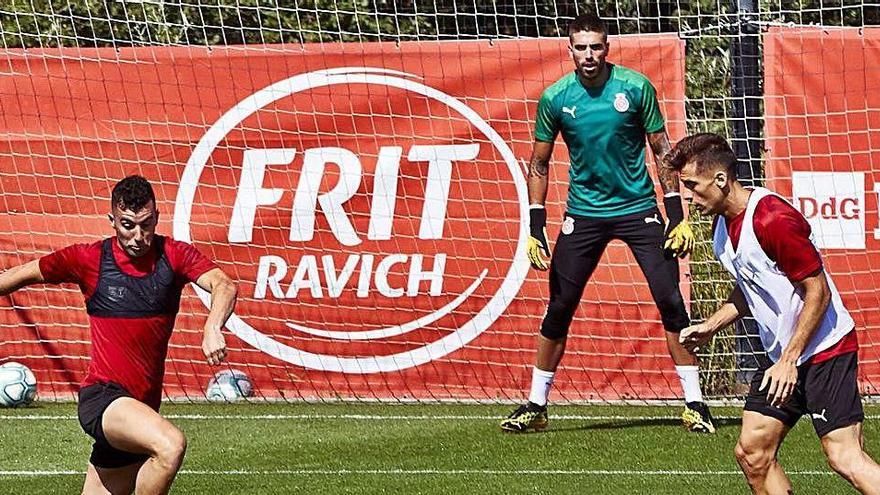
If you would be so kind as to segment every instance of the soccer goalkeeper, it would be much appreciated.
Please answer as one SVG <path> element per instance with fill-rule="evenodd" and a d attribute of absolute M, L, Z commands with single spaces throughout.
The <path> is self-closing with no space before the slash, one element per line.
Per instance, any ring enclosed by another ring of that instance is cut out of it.
<path fill-rule="evenodd" d="M 678 333 L 690 323 L 678 285 L 679 271 L 676 256 L 683 257 L 693 248 L 694 236 L 684 217 L 677 174 L 663 164 L 670 146 L 654 88 L 644 75 L 605 60 L 608 53 L 607 28 L 597 16 L 586 13 L 573 20 L 569 27 L 570 52 L 576 68 L 545 90 L 538 104 L 534 146 L 528 173 L 531 236 L 528 241 L 528 255 L 533 268 L 550 271 L 550 300 L 538 339 L 537 357 L 528 401 L 500 423 L 502 430 L 518 433 L 547 427 L 547 400 L 557 367 L 564 353 L 569 327 L 584 288 L 611 239 L 620 239 L 629 246 L 645 276 L 664 325 L 667 344 L 683 388 L 686 405 L 681 419 L 690 431 L 712 433 L 716 430 L 700 390 L 697 358 L 679 343 Z M 560 132 L 568 148 L 571 161 L 566 215 L 549 266 L 547 260 L 550 254 L 545 230 L 546 214 L 544 207 L 548 184 L 548 167 L 555 140 Z M 646 136 L 657 160 L 667 219 L 665 225 L 657 205 L 654 188 L 645 164 Z"/>

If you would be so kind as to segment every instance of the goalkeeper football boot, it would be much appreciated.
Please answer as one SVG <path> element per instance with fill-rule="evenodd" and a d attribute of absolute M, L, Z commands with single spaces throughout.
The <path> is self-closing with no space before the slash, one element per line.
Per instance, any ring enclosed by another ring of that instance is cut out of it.
<path fill-rule="evenodd" d="M 530 431 L 539 431 L 545 429 L 548 423 L 547 407 L 538 405 L 529 401 L 527 403 L 519 407 L 500 423 L 502 431 L 516 433 L 524 433 Z"/>
<path fill-rule="evenodd" d="M 689 431 L 699 433 L 715 433 L 716 429 L 714 425 L 714 422 L 708 407 L 704 402 L 687 402 L 682 415 L 683 426 Z"/>

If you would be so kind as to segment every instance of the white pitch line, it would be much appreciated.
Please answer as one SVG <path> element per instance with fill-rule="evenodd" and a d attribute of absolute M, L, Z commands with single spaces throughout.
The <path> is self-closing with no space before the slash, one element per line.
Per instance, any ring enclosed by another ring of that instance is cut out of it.
<path fill-rule="evenodd" d="M 163 415 L 166 419 L 189 420 L 339 420 L 392 421 L 468 421 L 500 420 L 501 416 L 489 415 L 376 415 L 354 414 L 280 414 L 228 415 L 182 414 Z M 550 415 L 551 420 L 574 421 L 653 421 L 680 420 L 680 416 L 638 416 L 616 415 Z M 68 420 L 77 419 L 77 415 L 0 415 L 0 420 L 30 420 L 34 421 L 53 420 Z M 741 416 L 713 416 L 717 420 L 740 420 Z M 880 419 L 880 415 L 867 415 L 866 419 L 876 420 Z"/>
<path fill-rule="evenodd" d="M 472 420 L 476 421 L 493 420 L 500 420 L 502 416 L 486 415 L 375 415 L 353 414 L 273 414 L 251 415 L 214 415 L 192 414 L 171 414 L 162 416 L 168 419 L 189 420 L 335 420 L 398 421 L 453 421 Z M 553 415 L 550 419 L 557 420 L 597 421 L 679 420 L 681 416 L 635 416 L 613 415 Z M 76 415 L 0 415 L 0 420 L 54 420 L 77 419 Z M 740 416 L 716 416 L 715 419 L 729 420 L 734 419 L 740 419 Z"/>
<path fill-rule="evenodd" d="M 505 476 L 512 475 L 538 475 L 605 476 L 734 476 L 742 476 L 741 471 L 701 470 L 583 470 L 579 469 L 569 470 L 556 469 L 546 470 L 498 470 L 488 469 L 484 470 L 398 469 L 346 469 L 332 470 L 328 469 L 272 470 L 256 470 L 238 469 L 236 470 L 181 470 L 179 474 L 198 476 L 279 476 L 378 475 L 497 475 Z M 82 476 L 86 472 L 73 470 L 48 470 L 36 471 L 14 470 L 0 470 L 0 477 L 41 477 L 64 476 Z M 835 474 L 830 471 L 786 471 L 787 475 L 804 476 L 829 476 Z"/>

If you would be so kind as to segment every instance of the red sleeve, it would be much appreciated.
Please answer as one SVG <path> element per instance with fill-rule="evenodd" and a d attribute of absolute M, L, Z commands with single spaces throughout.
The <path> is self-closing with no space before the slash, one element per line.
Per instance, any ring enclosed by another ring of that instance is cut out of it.
<path fill-rule="evenodd" d="M 81 285 L 84 281 L 86 268 L 90 261 L 94 264 L 94 245 L 82 244 L 74 244 L 44 256 L 39 261 L 40 271 L 46 283 L 76 283 Z"/>
<path fill-rule="evenodd" d="M 798 282 L 822 269 L 821 256 L 810 239 L 811 229 L 806 219 L 791 205 L 777 196 L 767 196 L 758 203 L 754 216 L 754 232 L 761 246 L 770 259 L 776 262 L 782 272 L 793 282 Z"/>
<path fill-rule="evenodd" d="M 178 241 L 168 238 L 166 242 L 165 252 L 172 267 L 177 274 L 190 282 L 194 282 L 203 274 L 217 267 L 215 263 L 204 256 L 193 246 L 187 242 Z"/>

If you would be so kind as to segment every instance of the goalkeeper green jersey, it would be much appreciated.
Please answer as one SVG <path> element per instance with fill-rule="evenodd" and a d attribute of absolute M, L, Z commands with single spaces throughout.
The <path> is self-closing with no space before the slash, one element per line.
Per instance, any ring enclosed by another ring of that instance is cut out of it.
<path fill-rule="evenodd" d="M 575 215 L 606 218 L 630 214 L 650 209 L 657 204 L 653 184 L 645 164 L 646 134 L 661 131 L 665 126 L 653 85 L 644 75 L 621 66 L 609 64 L 610 77 L 602 87 L 586 88 L 579 81 L 576 73 L 571 71 L 544 91 L 538 105 L 535 134 L 536 141 L 553 142 L 560 132 L 569 150 L 570 160 L 567 212 Z"/>

